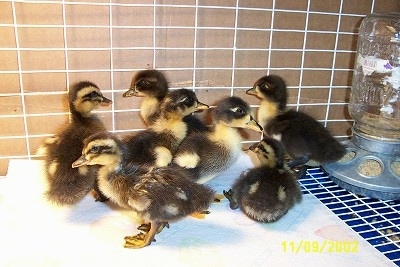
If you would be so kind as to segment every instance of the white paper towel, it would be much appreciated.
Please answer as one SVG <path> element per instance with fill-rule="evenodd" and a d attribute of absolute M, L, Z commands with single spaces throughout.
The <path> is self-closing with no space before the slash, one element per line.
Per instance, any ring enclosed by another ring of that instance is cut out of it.
<path fill-rule="evenodd" d="M 267 224 L 259 223 L 250 220 L 239 210 L 231 210 L 227 200 L 212 205 L 209 209 L 211 213 L 202 220 L 189 217 L 171 224 L 169 229 L 165 229 L 155 237 L 157 241 L 142 249 L 123 249 L 123 236 L 135 234 L 138 221 L 132 212 L 121 210 L 114 205 L 97 202 L 89 195 L 75 207 L 59 207 L 49 204 L 43 197 L 44 190 L 42 161 L 34 160 L 11 160 L 6 178 L 0 179 L 0 266 L 49 266 L 53 267 L 106 266 L 136 266 L 140 264 L 150 266 L 282 266 L 395 266 L 388 259 L 354 232 L 314 197 L 306 194 L 301 202 L 279 221 Z M 236 164 L 209 183 L 219 193 L 227 189 L 243 170 L 253 166 L 250 158 L 244 152 Z M 358 243 L 357 252 L 328 252 L 329 246 L 335 245 L 342 246 L 344 241 L 351 241 L 346 244 L 355 249 L 354 244 Z M 311 246 L 318 246 L 320 252 L 315 252 Z"/>

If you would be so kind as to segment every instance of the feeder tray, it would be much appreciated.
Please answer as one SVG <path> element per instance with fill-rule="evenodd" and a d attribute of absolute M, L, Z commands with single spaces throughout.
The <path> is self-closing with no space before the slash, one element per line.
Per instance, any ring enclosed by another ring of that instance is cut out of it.
<path fill-rule="evenodd" d="M 346 155 L 339 161 L 322 165 L 323 169 L 329 174 L 331 179 L 337 184 L 347 190 L 359 195 L 366 196 L 373 198 L 385 200 L 400 200 L 400 142 L 393 142 L 381 141 L 368 136 L 359 135 L 353 128 L 353 139 L 345 144 L 347 151 Z"/>

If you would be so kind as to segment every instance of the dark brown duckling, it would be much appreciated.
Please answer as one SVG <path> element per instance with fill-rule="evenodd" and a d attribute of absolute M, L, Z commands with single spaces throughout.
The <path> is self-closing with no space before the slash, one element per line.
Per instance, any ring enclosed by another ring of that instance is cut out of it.
<path fill-rule="evenodd" d="M 83 146 L 83 140 L 90 135 L 99 131 L 106 131 L 105 127 L 99 118 L 90 112 L 98 107 L 102 104 L 108 105 L 112 101 L 103 96 L 97 85 L 87 81 L 83 81 L 72 85 L 69 91 L 69 101 L 71 116 L 71 122 L 58 132 L 58 134 L 44 145 L 46 147 L 45 162 L 45 175 L 49 187 L 45 194 L 49 201 L 62 205 L 70 204 L 74 204 L 80 201 L 91 189 L 96 188 L 96 168 L 90 168 L 83 166 L 72 170 L 71 165 L 81 153 Z M 97 196 L 102 200 L 101 196 Z"/>
<path fill-rule="evenodd" d="M 276 139 L 282 142 L 286 151 L 293 160 L 288 163 L 289 168 L 305 164 L 308 160 L 314 160 L 321 164 L 336 161 L 343 157 L 346 152 L 345 147 L 333 137 L 329 131 L 320 123 L 312 117 L 304 112 L 292 110 L 285 111 L 287 100 L 287 89 L 285 81 L 281 77 L 274 75 L 261 77 L 255 84 L 253 88 L 246 92 L 256 96 L 261 99 L 260 107 L 258 111 L 258 119 L 263 122 L 264 131 L 267 135 Z"/>
<path fill-rule="evenodd" d="M 187 135 L 188 126 L 183 120 L 184 117 L 200 109 L 207 109 L 208 105 L 201 103 L 197 98 L 195 94 L 192 90 L 184 89 L 177 89 L 169 92 L 160 105 L 158 112 L 156 121 L 145 130 L 126 137 L 123 142 L 126 142 L 131 155 L 132 162 L 139 165 L 146 164 L 158 167 L 166 166 L 171 163 L 173 155 L 182 141 Z"/>
<path fill-rule="evenodd" d="M 296 177 L 292 171 L 288 170 L 282 165 L 284 160 L 284 149 L 282 144 L 274 139 L 266 138 L 254 146 L 249 148 L 256 153 L 260 161 L 261 165 L 250 169 L 244 172 L 235 182 L 231 190 L 223 192 L 230 202 L 230 208 L 235 209 L 240 208 L 248 217 L 254 220 L 262 222 L 272 222 L 278 220 L 288 212 L 296 203 L 300 202 L 302 198 L 302 194 L 298 183 Z"/>
<path fill-rule="evenodd" d="M 217 175 L 231 166 L 238 158 L 242 149 L 242 138 L 238 129 L 241 128 L 249 128 L 258 131 L 262 131 L 262 128 L 253 118 L 250 106 L 244 101 L 237 97 L 227 97 L 217 102 L 216 106 L 212 111 L 213 125 L 208 132 L 200 133 L 194 133 L 190 135 L 182 142 L 174 156 L 173 163 L 179 166 L 190 170 L 197 183 L 204 183 L 213 178 Z"/>
<path fill-rule="evenodd" d="M 104 132 L 93 135 L 86 139 L 82 156 L 73 163 L 74 168 L 89 165 L 100 165 L 98 177 L 100 190 L 112 201 L 124 208 L 136 211 L 145 222 L 149 224 L 150 228 L 134 236 L 125 236 L 125 248 L 141 248 L 150 245 L 156 234 L 162 230 L 164 226 L 171 222 L 181 219 L 195 212 L 202 212 L 208 209 L 214 198 L 214 191 L 208 187 L 197 184 L 188 178 L 189 174 L 184 169 L 172 167 L 150 168 L 132 165 L 129 159 L 129 149 L 111 133 Z"/>
<path fill-rule="evenodd" d="M 123 94 L 123 97 L 130 97 L 132 96 L 143 97 L 143 101 L 141 103 L 141 107 L 140 114 L 146 125 L 150 126 L 155 123 L 160 115 L 159 109 L 162 102 L 169 92 L 169 87 L 167 79 L 163 73 L 154 69 L 149 70 L 144 70 L 137 73 L 132 79 L 130 89 Z M 188 126 L 187 134 L 191 134 L 193 132 L 202 132 L 208 129 L 206 125 L 193 113 L 190 113 L 185 116 L 183 120 Z"/>

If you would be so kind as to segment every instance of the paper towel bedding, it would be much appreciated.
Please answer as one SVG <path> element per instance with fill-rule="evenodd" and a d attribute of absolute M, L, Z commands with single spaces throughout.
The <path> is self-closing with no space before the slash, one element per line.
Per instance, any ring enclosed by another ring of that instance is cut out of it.
<path fill-rule="evenodd" d="M 112 204 L 95 202 L 90 194 L 75 207 L 57 207 L 50 204 L 43 198 L 44 186 L 42 172 L 42 161 L 34 160 L 10 160 L 7 177 L 0 179 L 0 266 L 38 266 L 42 267 L 89 266 L 136 266 L 140 264 L 144 266 L 288 266 L 395 266 L 387 258 L 356 234 L 312 195 L 304 195 L 303 200 L 279 221 L 267 224 L 255 222 L 249 219 L 239 210 L 231 210 L 227 200 L 212 205 L 209 209 L 211 213 L 202 220 L 189 217 L 177 222 L 171 223 L 169 228 L 156 235 L 156 242 L 142 249 L 123 249 L 123 236 L 135 234 L 138 221 L 133 213 L 119 209 Z M 229 188 L 235 178 L 244 170 L 253 166 L 250 157 L 243 153 L 236 164 L 209 183 L 218 193 Z M 331 252 L 322 244 L 343 245 L 346 240 L 351 250 L 356 249 L 356 252 Z M 318 247 L 318 252 L 312 250 L 311 244 Z"/>

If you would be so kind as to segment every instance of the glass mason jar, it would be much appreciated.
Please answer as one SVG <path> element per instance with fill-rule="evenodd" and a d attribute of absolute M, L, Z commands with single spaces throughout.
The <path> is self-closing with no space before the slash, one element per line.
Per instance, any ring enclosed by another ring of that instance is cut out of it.
<path fill-rule="evenodd" d="M 355 122 L 352 132 L 379 140 L 400 141 L 400 28 L 400 12 L 393 12 L 391 13 L 375 13 L 367 15 L 363 20 L 360 27 L 357 47 L 356 62 L 354 69 L 349 107 L 350 115 L 354 118 Z"/>

